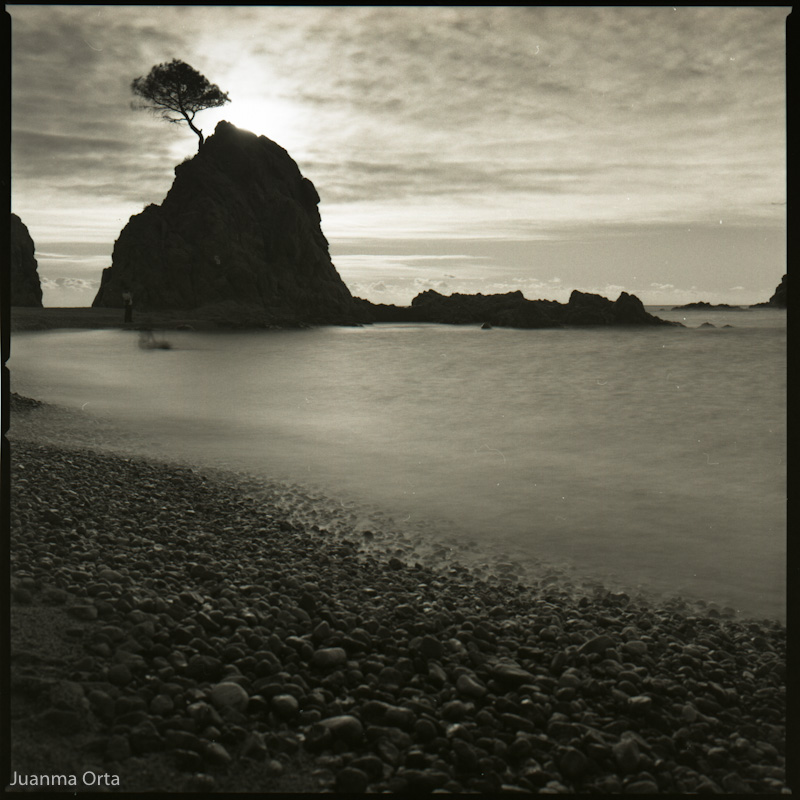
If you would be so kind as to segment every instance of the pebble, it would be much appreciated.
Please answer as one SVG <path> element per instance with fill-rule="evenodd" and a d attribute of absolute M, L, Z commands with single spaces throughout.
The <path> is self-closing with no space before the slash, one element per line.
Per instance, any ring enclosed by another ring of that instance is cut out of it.
<path fill-rule="evenodd" d="M 109 667 L 107 673 L 107 680 L 111 683 L 117 686 L 126 686 L 133 680 L 133 676 L 129 667 L 123 663 L 116 663 Z"/>
<path fill-rule="evenodd" d="M 640 753 L 639 748 L 635 740 L 626 737 L 614 745 L 612 749 L 615 761 L 621 770 L 626 773 L 633 772 L 638 767 L 640 760 Z"/>
<path fill-rule="evenodd" d="M 353 767 L 345 767 L 336 773 L 335 783 L 337 791 L 350 794 L 363 793 L 366 791 L 369 784 L 369 778 L 367 774 L 360 769 Z"/>
<path fill-rule="evenodd" d="M 456 681 L 456 690 L 463 695 L 474 698 L 480 698 L 486 695 L 488 690 L 482 683 L 475 678 L 467 674 L 462 674 Z"/>
<path fill-rule="evenodd" d="M 434 570 L 410 542 L 398 539 L 394 555 L 373 549 L 393 538 L 381 532 L 365 550 L 361 533 L 347 540 L 347 511 L 318 525 L 293 521 L 277 531 L 282 515 L 184 469 L 177 484 L 169 468 L 86 452 L 22 446 L 12 457 L 38 477 L 13 487 L 12 586 L 31 596 L 14 595 L 20 615 L 42 603 L 91 610 L 71 624 L 75 634 L 66 645 L 81 652 L 62 666 L 41 658 L 12 657 L 12 687 L 47 707 L 33 721 L 68 737 L 87 732 L 97 737 L 97 753 L 118 763 L 166 751 L 171 769 L 192 773 L 181 786 L 209 791 L 229 787 L 241 758 L 255 763 L 263 775 L 278 778 L 297 755 L 311 754 L 321 791 L 440 793 L 613 793 L 696 792 L 779 793 L 785 789 L 785 629 L 777 624 L 689 613 L 688 607 L 646 604 L 635 597 L 589 589 L 573 596 L 557 573 L 539 586 L 525 587 L 507 568 L 465 570 L 449 560 L 445 572 Z M 58 509 L 57 535 L 76 548 L 37 538 L 20 520 L 40 507 Z M 105 508 L 126 505 L 123 527 L 107 524 Z M 312 506 L 291 491 L 285 497 L 301 517 Z M 80 504 L 55 488 L 74 485 Z M 77 519 L 80 539 L 69 539 Z"/>
<path fill-rule="evenodd" d="M 660 792 L 659 787 L 654 781 L 648 780 L 638 780 L 625 785 L 624 790 L 624 794 L 655 794 Z"/>
<path fill-rule="evenodd" d="M 349 744 L 356 744 L 363 738 L 363 726 L 359 719 L 350 715 L 341 715 L 321 720 L 319 725 L 329 730 L 334 737 L 343 741 Z"/>
<path fill-rule="evenodd" d="M 494 678 L 503 683 L 515 686 L 527 683 L 535 683 L 535 677 L 528 671 L 515 664 L 501 663 L 492 668 L 491 673 Z"/>
<path fill-rule="evenodd" d="M 246 690 L 240 685 L 234 682 L 222 682 L 213 687 L 210 693 L 209 698 L 213 706 L 219 710 L 228 709 L 233 709 L 240 712 L 244 712 L 247 709 L 250 698 Z"/>
<path fill-rule="evenodd" d="M 578 654 L 583 655 L 596 654 L 602 654 L 607 650 L 614 647 L 616 643 L 612 637 L 603 634 L 588 640 L 578 648 Z"/>
<path fill-rule="evenodd" d="M 312 665 L 321 669 L 334 669 L 347 663 L 347 654 L 343 647 L 329 647 L 319 649 L 314 652 L 312 658 Z"/>
<path fill-rule="evenodd" d="M 444 650 L 443 644 L 437 639 L 431 636 L 427 635 L 422 638 L 420 646 L 420 652 L 423 657 L 427 659 L 438 659 L 442 657 Z"/>
<path fill-rule="evenodd" d="M 204 748 L 202 753 L 204 761 L 215 766 L 226 766 L 232 762 L 232 757 L 224 746 L 217 742 L 208 742 Z"/>
<path fill-rule="evenodd" d="M 287 694 L 279 694 L 272 697 L 270 701 L 270 706 L 275 713 L 280 717 L 284 719 L 289 719 L 295 716 L 299 710 L 299 705 L 298 701 L 293 695 Z"/>
<path fill-rule="evenodd" d="M 579 780 L 584 774 L 588 768 L 589 764 L 588 760 L 585 754 L 574 747 L 568 747 L 561 756 L 559 762 L 559 767 L 563 775 L 571 780 Z"/>

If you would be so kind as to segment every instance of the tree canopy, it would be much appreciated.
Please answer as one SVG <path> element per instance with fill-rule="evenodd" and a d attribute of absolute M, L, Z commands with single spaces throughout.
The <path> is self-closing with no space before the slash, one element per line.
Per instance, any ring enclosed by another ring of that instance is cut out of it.
<path fill-rule="evenodd" d="M 174 59 L 170 62 L 154 66 L 146 77 L 139 77 L 133 80 L 131 87 L 132 92 L 143 100 L 138 104 L 134 104 L 135 108 L 150 110 L 169 122 L 178 124 L 185 121 L 199 139 L 198 149 L 204 142 L 203 132 L 193 124 L 196 113 L 205 109 L 219 107 L 230 102 L 228 95 L 191 66 L 180 60 Z"/>

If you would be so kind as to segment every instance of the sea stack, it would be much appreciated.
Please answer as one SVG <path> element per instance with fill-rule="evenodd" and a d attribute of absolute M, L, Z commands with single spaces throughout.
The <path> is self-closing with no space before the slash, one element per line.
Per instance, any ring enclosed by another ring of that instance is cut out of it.
<path fill-rule="evenodd" d="M 131 218 L 114 245 L 111 266 L 103 271 L 101 285 L 92 306 L 123 307 L 123 292 L 131 292 L 137 310 L 206 310 L 230 316 L 262 314 L 265 321 L 286 324 L 345 324 L 356 322 L 354 300 L 331 261 L 318 210 L 319 195 L 286 150 L 273 141 L 222 121 L 194 157 L 176 167 L 174 184 L 161 205 L 150 205 Z"/>
<path fill-rule="evenodd" d="M 10 270 L 9 274 L 10 288 L 10 306 L 25 307 L 42 307 L 42 292 L 35 253 L 35 246 L 27 227 L 16 214 L 11 213 L 9 234 L 10 246 Z"/>

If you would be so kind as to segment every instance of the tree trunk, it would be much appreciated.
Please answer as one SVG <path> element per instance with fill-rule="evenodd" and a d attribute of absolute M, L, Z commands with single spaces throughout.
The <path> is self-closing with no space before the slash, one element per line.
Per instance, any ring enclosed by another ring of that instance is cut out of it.
<path fill-rule="evenodd" d="M 187 122 L 192 131 L 199 137 L 198 152 L 201 147 L 204 141 L 204 138 L 201 130 L 194 126 L 192 120 L 187 117 Z"/>

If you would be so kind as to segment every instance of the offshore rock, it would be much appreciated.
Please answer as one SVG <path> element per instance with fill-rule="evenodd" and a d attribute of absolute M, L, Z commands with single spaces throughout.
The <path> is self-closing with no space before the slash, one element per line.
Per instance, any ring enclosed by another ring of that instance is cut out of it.
<path fill-rule="evenodd" d="M 10 270 L 9 274 L 10 290 L 10 306 L 27 307 L 42 307 L 42 291 L 38 271 L 38 266 L 35 256 L 35 248 L 34 243 L 26 226 L 16 214 L 10 213 L 9 237 L 10 251 Z"/>
<path fill-rule="evenodd" d="M 423 322 L 445 324 L 476 324 L 482 328 L 505 327 L 526 329 L 559 328 L 565 326 L 608 325 L 666 325 L 681 326 L 680 323 L 666 321 L 648 313 L 637 297 L 623 291 L 615 302 L 596 294 L 573 291 L 567 304 L 546 300 L 528 300 L 519 290 L 503 294 L 486 295 L 480 294 L 471 295 L 455 293 L 447 297 L 433 290 L 428 290 L 414 297 L 410 307 L 376 304 L 359 298 L 355 300 L 361 322 Z"/>
<path fill-rule="evenodd" d="M 136 310 L 205 310 L 209 316 L 227 324 L 348 324 L 354 322 L 354 299 L 333 265 L 320 224 L 319 197 L 311 181 L 303 177 L 295 161 L 276 142 L 221 121 L 194 157 L 175 167 L 175 182 L 161 205 L 148 205 L 141 213 L 132 217 L 115 243 L 111 266 L 103 271 L 101 286 L 92 306 L 123 307 L 123 292 L 131 292 Z"/>

